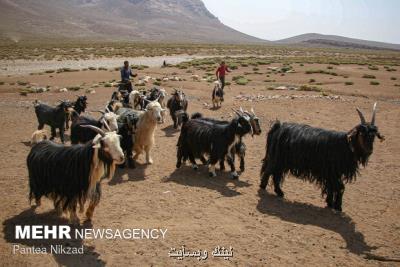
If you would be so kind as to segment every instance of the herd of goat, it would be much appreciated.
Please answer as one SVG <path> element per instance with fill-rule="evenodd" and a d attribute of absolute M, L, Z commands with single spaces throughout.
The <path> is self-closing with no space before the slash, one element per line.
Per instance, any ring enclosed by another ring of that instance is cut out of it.
<path fill-rule="evenodd" d="M 260 121 L 252 108 L 250 112 L 242 109 L 234 110 L 236 116 L 228 122 L 206 117 L 199 113 L 187 115 L 188 101 L 182 90 L 174 90 L 167 102 L 165 89 L 154 88 L 147 94 L 138 91 L 126 92 L 115 91 L 98 120 L 87 115 L 87 96 L 79 96 L 75 102 L 62 101 L 55 108 L 39 102 L 34 102 L 35 112 L 39 123 L 38 128 L 32 135 L 32 147 L 27 159 L 27 164 L 29 173 L 30 201 L 35 200 L 38 207 L 43 196 L 52 200 L 58 213 L 69 212 L 70 220 L 75 223 L 79 221 L 76 211 L 77 207 L 83 212 L 86 201 L 90 202 L 86 211 L 86 218 L 91 221 L 95 207 L 100 202 L 101 188 L 101 179 L 105 177 L 113 177 L 116 166 L 133 168 L 139 156 L 144 153 L 148 164 L 152 164 L 151 150 L 154 144 L 154 135 L 157 125 L 164 122 L 167 107 L 176 130 L 180 127 L 180 134 L 177 144 L 177 169 L 189 159 L 193 169 L 198 169 L 196 158 L 208 167 L 210 177 L 216 177 L 215 165 L 219 163 L 220 170 L 225 170 L 225 160 L 229 165 L 232 179 L 237 179 L 239 175 L 235 168 L 235 156 L 240 157 L 240 171 L 245 172 L 245 164 L 244 160 L 246 149 L 243 139 L 246 135 L 261 135 Z M 357 109 L 361 122 L 347 133 L 316 128 L 302 124 L 275 121 L 267 134 L 266 154 L 262 162 L 260 187 L 265 190 L 272 175 L 275 193 L 281 198 L 284 194 L 281 188 L 284 176 L 289 173 L 296 177 L 319 185 L 329 208 L 342 211 L 342 199 L 346 183 L 355 179 L 360 165 L 365 166 L 372 152 L 375 137 L 384 140 L 375 123 L 376 103 L 374 104 L 371 122 L 367 122 L 361 111 Z M 70 128 L 71 146 L 64 145 L 64 132 Z M 45 124 L 51 127 L 51 135 L 49 141 L 43 128 Z M 53 142 L 58 128 L 62 144 Z"/>

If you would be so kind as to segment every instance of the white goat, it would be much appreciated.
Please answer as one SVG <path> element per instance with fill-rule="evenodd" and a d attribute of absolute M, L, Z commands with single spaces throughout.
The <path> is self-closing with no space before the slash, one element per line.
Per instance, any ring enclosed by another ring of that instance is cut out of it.
<path fill-rule="evenodd" d="M 146 156 L 146 161 L 149 165 L 153 163 L 150 152 L 154 144 L 154 133 L 157 127 L 157 124 L 163 123 L 163 118 L 162 113 L 166 111 L 163 109 L 158 101 L 153 101 L 148 104 L 145 111 L 136 111 L 139 116 L 139 119 L 136 126 L 136 131 L 134 135 L 134 144 L 133 149 L 135 153 L 134 160 L 138 159 L 139 155 L 145 152 Z"/>

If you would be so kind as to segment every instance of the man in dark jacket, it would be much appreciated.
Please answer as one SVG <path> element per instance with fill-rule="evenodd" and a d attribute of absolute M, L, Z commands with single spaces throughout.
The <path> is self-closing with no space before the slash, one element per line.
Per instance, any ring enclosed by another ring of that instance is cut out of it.
<path fill-rule="evenodd" d="M 127 90 L 129 94 L 132 90 L 132 84 L 130 80 L 130 77 L 136 77 L 137 75 L 138 74 L 134 74 L 129 66 L 129 62 L 128 61 L 124 61 L 124 66 L 122 67 L 120 71 L 121 75 L 121 82 L 124 86 L 126 91 Z"/>

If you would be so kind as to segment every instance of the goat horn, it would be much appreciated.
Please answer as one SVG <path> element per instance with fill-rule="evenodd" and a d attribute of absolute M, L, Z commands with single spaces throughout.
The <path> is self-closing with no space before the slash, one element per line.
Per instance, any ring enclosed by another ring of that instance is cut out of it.
<path fill-rule="evenodd" d="M 106 110 L 109 114 L 111 112 L 108 107 L 107 105 Z"/>
<path fill-rule="evenodd" d="M 106 120 L 103 118 L 102 121 L 105 127 L 108 131 L 111 131 L 109 126 Z"/>
<path fill-rule="evenodd" d="M 365 124 L 366 122 L 365 118 L 361 111 L 357 108 L 356 109 L 358 113 L 362 124 Z"/>
<path fill-rule="evenodd" d="M 376 110 L 377 102 L 375 102 L 373 108 L 373 112 L 371 121 L 371 125 L 375 125 Z"/>
<path fill-rule="evenodd" d="M 254 108 L 252 106 L 251 109 L 251 113 L 255 116 Z"/>
<path fill-rule="evenodd" d="M 99 112 L 104 115 L 106 113 L 104 111 L 100 110 L 96 111 Z"/>
<path fill-rule="evenodd" d="M 81 125 L 81 127 L 86 128 L 87 128 L 91 129 L 99 134 L 103 137 L 105 137 L 106 134 L 105 133 L 103 130 L 95 126 L 91 125 Z"/>
<path fill-rule="evenodd" d="M 240 107 L 239 111 L 242 113 L 244 113 L 243 109 L 240 105 Z"/>
<path fill-rule="evenodd" d="M 239 111 L 232 108 L 233 112 L 237 114 L 238 116 L 242 116 L 242 113 L 241 115 Z"/>

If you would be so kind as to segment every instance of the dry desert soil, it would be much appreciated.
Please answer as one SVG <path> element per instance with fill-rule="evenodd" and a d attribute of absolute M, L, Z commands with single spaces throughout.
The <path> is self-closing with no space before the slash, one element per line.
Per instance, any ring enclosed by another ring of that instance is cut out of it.
<path fill-rule="evenodd" d="M 174 88 L 182 88 L 189 99 L 189 113 L 201 112 L 208 117 L 230 119 L 233 107 L 254 108 L 261 121 L 262 135 L 244 139 L 247 146 L 246 169 L 237 180 L 231 180 L 228 172 L 217 171 L 217 177 L 209 179 L 206 167 L 202 166 L 195 172 L 188 165 L 176 170 L 176 145 L 179 131 L 173 130 L 171 118 L 158 127 L 155 134 L 156 144 L 152 151 L 154 164 L 146 166 L 144 158 L 140 158 L 136 169 L 118 169 L 113 180 L 102 180 L 103 192 L 101 201 L 95 212 L 91 228 L 123 229 L 128 228 L 168 228 L 165 239 L 151 240 L 15 240 L 14 225 L 51 225 L 68 224 L 66 218 L 56 218 L 50 201 L 44 199 L 42 207 L 32 210 L 28 201 L 28 182 L 26 159 L 30 149 L 30 135 L 38 127 L 32 103 L 35 99 L 54 105 L 58 99 L 74 99 L 76 94 L 82 94 L 91 86 L 96 92 L 88 95 L 89 110 L 94 111 L 104 107 L 115 88 L 105 86 L 105 82 L 120 78 L 115 70 L 101 70 L 43 74 L 37 75 L 0 73 L 0 142 L 0 217 L 1 221 L 0 242 L 0 266 L 9 266 L 208 266 L 399 266 L 400 254 L 400 132 L 400 86 L 400 69 L 389 72 L 379 65 L 379 70 L 369 70 L 368 66 L 350 65 L 335 65 L 330 71 L 338 72 L 338 76 L 323 74 L 304 74 L 309 69 L 327 69 L 327 65 L 309 64 L 291 64 L 296 72 L 283 75 L 270 73 L 269 66 L 281 67 L 281 63 L 268 66 L 259 66 L 258 74 L 253 73 L 252 67 L 240 67 L 229 74 L 228 81 L 234 76 L 244 75 L 251 80 L 247 85 L 238 85 L 234 82 L 226 88 L 226 98 L 221 109 L 210 109 L 212 84 L 205 81 L 192 81 L 191 74 L 203 76 L 204 72 L 194 69 L 188 74 L 187 69 L 151 67 L 138 71 L 139 77 L 148 76 L 159 78 L 177 76 L 185 80 L 161 82 L 161 86 L 170 94 Z M 387 139 L 383 142 L 375 141 L 374 151 L 366 168 L 362 168 L 356 182 L 346 185 L 342 214 L 326 208 L 318 187 L 290 176 L 286 177 L 283 187 L 285 199 L 276 198 L 270 184 L 266 191 L 259 189 L 259 173 L 262 159 L 265 153 L 266 134 L 273 120 L 297 122 L 335 130 L 348 131 L 360 122 L 355 107 L 362 109 L 366 116 L 370 117 L 373 103 L 378 101 L 377 124 L 380 131 Z M 200 262 L 194 257 L 177 260 L 167 256 L 171 248 L 180 248 L 184 245 L 189 251 L 206 250 L 211 251 L 217 246 L 233 247 L 233 257 L 228 260 L 212 257 Z M 55 244 L 84 247 L 84 255 L 32 255 L 12 254 L 13 243 L 25 247 L 48 247 Z M 298 87 L 308 83 L 312 78 L 323 91 L 269 90 L 282 85 Z M 26 81 L 35 86 L 50 86 L 50 92 L 21 96 L 18 90 L 24 86 Z M 58 92 L 58 88 L 77 86 L 84 88 L 76 92 Z M 379 85 L 370 85 L 371 79 L 361 78 L 365 73 L 375 75 Z M 82 227 L 86 227 L 84 214 L 80 214 Z M 353 85 L 345 85 L 345 81 L 351 81 Z M 152 87 L 151 83 L 144 86 L 148 89 Z M 91 113 L 97 118 L 99 113 Z"/>

